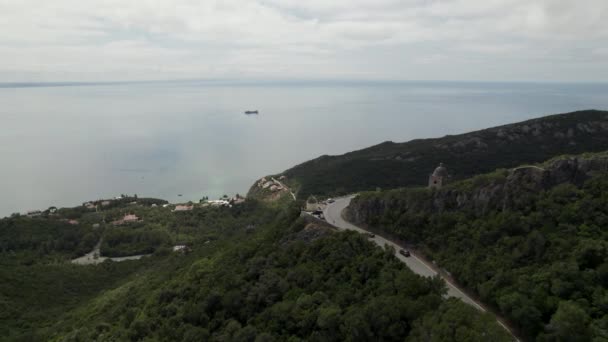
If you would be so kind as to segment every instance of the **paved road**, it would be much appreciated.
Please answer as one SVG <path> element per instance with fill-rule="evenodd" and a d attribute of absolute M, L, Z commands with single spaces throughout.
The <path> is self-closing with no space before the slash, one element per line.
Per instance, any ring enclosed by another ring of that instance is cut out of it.
<path fill-rule="evenodd" d="M 342 214 L 343 210 L 348 206 L 351 200 L 355 195 L 341 198 L 336 198 L 334 203 L 328 204 L 324 210 L 324 215 L 327 222 L 334 225 L 339 229 L 357 231 L 364 234 L 367 231 L 343 219 Z M 402 248 L 397 244 L 380 236 L 376 235 L 375 237 L 370 239 L 383 248 L 387 244 L 394 247 L 396 252 L 395 256 L 404 263 L 414 272 L 422 276 L 431 277 L 438 274 L 435 270 L 413 254 L 409 257 L 405 257 L 397 252 Z M 446 283 L 448 290 L 447 296 L 459 298 L 464 302 L 474 307 L 483 312 L 487 312 L 483 307 L 448 280 L 443 277 L 442 278 Z M 501 320 L 497 318 L 498 323 L 514 337 L 516 341 L 519 341 Z"/>
<path fill-rule="evenodd" d="M 332 224 L 341 229 L 353 230 L 362 233 L 367 231 L 350 223 L 342 218 L 342 212 L 348 205 L 354 196 L 349 197 L 339 198 L 335 199 L 335 202 L 327 205 L 324 211 L 324 214 L 327 222 Z M 375 237 L 370 239 L 380 246 L 384 247 L 387 244 L 394 247 L 396 251 L 396 257 L 407 265 L 411 270 L 420 275 L 427 277 L 431 277 L 437 275 L 438 273 L 413 254 L 409 257 L 405 257 L 397 252 L 402 248 L 397 244 L 380 236 L 376 235 Z M 452 284 L 448 283 L 448 296 L 460 298 L 465 302 L 474 306 L 483 311 L 485 310 Z"/>
<path fill-rule="evenodd" d="M 512 169 L 511 171 L 516 171 L 522 169 L 531 169 L 529 168 L 535 169 L 541 171 L 546 171 L 545 169 L 534 165 L 527 165 L 525 166 L 520 166 Z"/>
<path fill-rule="evenodd" d="M 100 256 L 100 247 L 103 239 L 100 239 L 92 251 L 88 253 L 81 257 L 71 260 L 72 263 L 81 265 L 85 265 L 98 264 L 103 262 L 107 259 L 117 262 L 129 260 L 137 260 L 141 258 L 152 254 L 137 255 L 122 257 L 115 257 L 109 258 Z"/>

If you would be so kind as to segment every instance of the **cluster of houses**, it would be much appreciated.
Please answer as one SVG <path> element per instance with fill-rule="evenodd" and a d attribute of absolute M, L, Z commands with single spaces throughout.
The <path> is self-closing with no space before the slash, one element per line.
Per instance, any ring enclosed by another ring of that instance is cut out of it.
<path fill-rule="evenodd" d="M 207 206 L 216 207 L 231 207 L 235 205 L 243 203 L 246 200 L 238 195 L 232 198 L 224 198 L 216 200 L 206 200 L 199 205 L 202 207 L 209 207 Z M 193 204 L 178 204 L 173 208 L 172 212 L 189 211 L 193 210 L 195 205 Z M 170 206 L 167 204 L 162 206 L 165 207 Z"/>
<path fill-rule="evenodd" d="M 231 198 L 225 196 L 217 200 L 206 200 L 199 205 L 202 207 L 210 206 L 215 207 L 230 207 L 244 202 L 245 198 L 237 194 L 237 195 Z M 112 201 L 126 198 L 122 195 L 112 199 L 105 199 L 85 202 L 81 205 L 87 209 L 96 210 L 102 207 L 107 207 L 111 205 Z M 37 217 L 45 214 L 56 214 L 59 209 L 53 206 L 44 211 L 36 210 L 27 211 L 25 215 L 29 217 Z M 128 214 L 121 219 L 111 222 L 115 225 L 119 225 L 127 223 L 140 221 L 141 219 L 133 214 Z M 187 204 L 177 204 L 173 207 L 172 212 L 189 211 L 193 210 L 195 205 L 190 202 Z M 273 185 L 267 185 L 274 190 L 271 190 L 276 192 L 277 188 L 273 181 Z M 170 207 L 174 205 L 169 203 L 161 205 L 164 208 Z M 65 220 L 72 224 L 78 224 L 78 221 L 74 220 Z M 158 207 L 157 203 L 153 203 L 150 207 Z M 128 204 L 134 205 L 137 204 L 137 200 Z M 283 187 L 279 185 L 279 189 L 283 189 Z"/>
<path fill-rule="evenodd" d="M 231 207 L 234 205 L 240 204 L 244 202 L 245 198 L 237 194 L 237 195 L 231 198 L 225 195 L 221 198 L 217 200 L 207 200 L 202 203 L 202 206 L 222 206 Z"/>
<path fill-rule="evenodd" d="M 83 206 L 88 209 L 97 209 L 98 206 L 105 207 L 109 206 L 111 204 L 111 200 L 99 200 L 97 201 L 91 201 L 83 203 Z"/>

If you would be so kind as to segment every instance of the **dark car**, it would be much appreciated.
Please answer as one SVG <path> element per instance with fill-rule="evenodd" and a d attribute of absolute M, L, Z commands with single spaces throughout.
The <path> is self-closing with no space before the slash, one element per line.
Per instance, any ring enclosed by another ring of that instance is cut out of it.
<path fill-rule="evenodd" d="M 406 257 L 410 257 L 411 253 L 410 255 L 410 252 L 407 250 L 402 249 L 398 252 L 402 255 Z"/>
<path fill-rule="evenodd" d="M 369 238 L 374 238 L 375 236 L 375 234 L 371 233 L 365 233 L 365 235 Z"/>

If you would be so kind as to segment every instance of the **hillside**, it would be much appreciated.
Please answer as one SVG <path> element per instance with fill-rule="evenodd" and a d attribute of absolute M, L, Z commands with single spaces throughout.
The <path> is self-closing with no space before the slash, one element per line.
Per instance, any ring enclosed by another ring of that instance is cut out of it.
<path fill-rule="evenodd" d="M 191 210 L 176 211 L 143 201 L 129 199 L 99 208 L 80 207 L 46 212 L 36 217 L 13 217 L 0 220 L 0 331 L 3 341 L 288 341 L 315 340 L 320 341 L 415 340 L 432 335 L 442 340 L 483 341 L 488 337 L 496 341 L 509 341 L 509 337 L 490 315 L 480 313 L 460 301 L 444 299 L 445 287 L 441 280 L 418 277 L 389 252 L 377 247 L 360 234 L 337 232 L 320 221 L 300 216 L 300 210 L 294 202 L 280 206 L 249 200 L 231 207 L 194 206 Z M 73 265 L 70 260 L 92 246 L 99 236 L 112 243 L 102 246 L 101 253 L 125 254 L 153 251 L 151 255 L 135 261 L 112 262 L 108 260 L 96 265 Z M 141 218 L 134 222 L 111 224 L 127 213 Z M 191 250 L 185 253 L 171 251 L 170 247 L 177 243 L 187 243 Z"/>
<path fill-rule="evenodd" d="M 523 334 L 531 340 L 582 341 L 601 340 L 608 337 L 608 177 L 608 152 L 557 157 L 538 165 L 497 171 L 450 184 L 440 189 L 415 188 L 363 193 L 353 200 L 345 214 L 348 219 L 381 234 L 386 234 L 409 243 L 448 272 L 460 283 L 478 295 L 484 303 L 491 305 L 516 324 Z"/>
<path fill-rule="evenodd" d="M 282 173 L 287 178 L 286 182 L 296 193 L 298 199 L 305 199 L 312 195 L 331 195 L 344 194 L 380 188 L 385 189 L 407 186 L 425 185 L 432 170 L 441 162 L 445 163 L 454 179 L 464 179 L 480 173 L 490 172 L 498 168 L 505 168 L 523 164 L 540 162 L 561 154 L 574 154 L 586 152 L 596 152 L 608 149 L 608 111 L 588 110 L 564 114 L 553 115 L 526 121 L 463 134 L 431 139 L 422 139 L 401 143 L 387 142 L 364 149 L 337 156 L 323 156 L 296 166 Z"/>

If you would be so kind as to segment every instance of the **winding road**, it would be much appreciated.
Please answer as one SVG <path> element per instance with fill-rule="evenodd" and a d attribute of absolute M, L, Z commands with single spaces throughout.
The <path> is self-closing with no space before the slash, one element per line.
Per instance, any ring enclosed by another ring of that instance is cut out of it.
<path fill-rule="evenodd" d="M 92 251 L 78 258 L 72 259 L 71 262 L 75 264 L 82 265 L 87 265 L 98 264 L 103 262 L 108 259 L 117 262 L 129 260 L 138 260 L 144 257 L 152 254 L 146 254 L 129 256 L 121 257 L 102 257 L 100 253 L 100 247 L 102 243 L 101 237 L 97 243 Z"/>
<path fill-rule="evenodd" d="M 468 295 L 444 276 L 436 271 L 429 265 L 423 261 L 412 252 L 410 257 L 405 257 L 397 252 L 402 248 L 399 244 L 380 236 L 375 235 L 371 240 L 381 247 L 388 245 L 394 247 L 396 257 L 403 262 L 415 273 L 427 277 L 431 277 L 438 275 L 445 281 L 448 288 L 447 297 L 455 297 L 483 312 L 488 312 L 483 306 Z M 335 202 L 328 204 L 324 210 L 324 215 L 327 222 L 342 230 L 353 230 L 362 233 L 368 233 L 368 231 L 345 220 L 342 215 L 343 210 L 348 206 L 350 202 L 356 195 L 339 198 L 334 198 Z M 514 337 L 515 341 L 520 341 L 501 319 L 501 318 L 494 315 L 498 323 Z"/>

